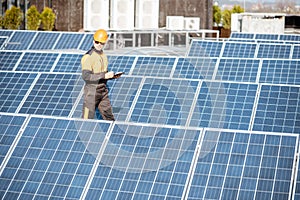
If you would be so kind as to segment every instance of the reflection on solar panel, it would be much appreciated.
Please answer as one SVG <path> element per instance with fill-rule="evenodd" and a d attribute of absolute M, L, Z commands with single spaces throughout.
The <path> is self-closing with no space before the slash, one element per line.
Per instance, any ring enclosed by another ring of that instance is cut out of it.
<path fill-rule="evenodd" d="M 226 45 L 225 46 L 224 51 L 222 57 L 230 57 L 247 58 L 254 58 L 255 56 L 256 48 L 257 44 L 255 43 L 240 43 L 232 42 L 228 42 L 224 44 Z"/>
<path fill-rule="evenodd" d="M 262 44 L 262 43 L 259 45 L 257 57 L 260 58 L 290 58 L 290 54 L 292 45 L 274 44 Z"/>
<path fill-rule="evenodd" d="M 223 43 L 223 42 L 210 41 L 200 40 L 192 40 L 191 45 L 187 54 L 187 56 L 192 57 L 219 57 L 222 49 Z"/>
<path fill-rule="evenodd" d="M 4 70 L 11 71 L 13 70 L 20 57 L 22 53 L 21 52 L 7 51 L 0 51 L 0 70 Z"/>
<path fill-rule="evenodd" d="M 182 199 L 184 194 L 185 186 L 188 180 L 188 176 L 200 132 L 199 130 L 187 130 L 174 128 L 132 125 L 124 124 L 117 124 L 114 128 L 110 136 L 109 141 L 104 151 L 96 172 L 85 199 L 178 199 Z"/>
<path fill-rule="evenodd" d="M 0 162 L 0 173 L 1 175 L 1 170 L 4 164 L 4 160 L 7 155 L 9 154 L 9 150 L 12 146 L 20 130 L 25 119 L 25 117 L 23 116 L 16 116 L 0 114 Z"/>
<path fill-rule="evenodd" d="M 177 64 L 176 63 L 176 68 L 173 75 L 173 78 L 179 78 L 198 79 L 212 79 L 214 73 L 217 60 L 218 59 L 210 58 L 205 57 L 207 58 L 179 58 Z"/>
<path fill-rule="evenodd" d="M 175 59 L 176 58 L 168 57 L 169 58 L 163 57 L 138 57 L 134 70 L 132 73 L 134 75 L 152 76 L 161 77 L 170 77 L 171 72 L 174 65 Z"/>
<path fill-rule="evenodd" d="M 256 82 L 256 77 L 257 77 L 260 60 L 258 59 L 238 59 L 222 58 L 219 63 L 218 70 L 218 74 L 217 72 L 215 80 L 226 80 L 230 81 L 247 82 Z"/>
<path fill-rule="evenodd" d="M 51 32 L 38 32 L 35 38 L 32 42 L 29 47 L 30 50 L 40 50 L 53 49 L 54 46 L 60 34 L 61 33 Z"/>
<path fill-rule="evenodd" d="M 50 72 L 58 56 L 58 54 L 56 53 L 40 53 L 26 52 L 22 58 L 16 69 L 18 71 L 24 71 L 43 72 Z"/>
<path fill-rule="evenodd" d="M 62 33 L 56 44 L 54 48 L 55 49 L 78 49 L 79 44 L 81 44 L 81 42 L 84 36 L 84 34 L 80 33 L 64 33 L 63 35 Z"/>
<path fill-rule="evenodd" d="M 8 43 L 5 48 L 5 49 L 10 50 L 24 50 L 28 49 L 29 44 L 32 42 L 34 37 L 37 33 L 38 32 L 32 31 L 14 31 L 14 32 Z"/>
<path fill-rule="evenodd" d="M 58 116 L 68 116 L 78 97 L 80 93 L 82 87 L 77 81 L 82 79 L 79 75 L 73 74 L 41 74 L 21 108 L 19 112 L 29 114 L 36 114 Z"/>
<path fill-rule="evenodd" d="M 270 59 L 272 60 L 263 60 L 262 65 L 262 67 L 260 77 L 260 82 L 263 83 L 284 84 L 289 84 L 300 85 L 300 76 L 299 78 L 300 70 L 300 61 L 298 60 L 276 60 Z"/>
<path fill-rule="evenodd" d="M 1 76 L 0 82 L 1 86 L 0 97 L 1 95 L 0 104 L 0 111 L 3 112 L 9 112 L 14 113 L 20 105 L 26 94 L 30 88 L 36 77 L 36 74 L 27 73 L 21 72 L 23 73 L 4 72 L 0 72 L 0 78 Z"/>
<path fill-rule="evenodd" d="M 265 131 L 269 132 L 292 133 L 300 133 L 300 120 L 299 116 L 300 110 L 300 88 L 297 86 L 291 86 L 269 85 L 262 85 L 256 112 L 253 126 L 253 130 Z"/>
<path fill-rule="evenodd" d="M 83 55 L 81 54 L 61 54 L 61 55 L 59 58 L 58 62 L 57 62 L 53 71 L 56 72 L 61 72 L 72 73 L 76 72 L 81 73 L 81 59 Z"/>
<path fill-rule="evenodd" d="M 108 130 L 110 124 L 103 122 L 76 121 L 63 119 L 32 117 L 22 135 L 8 162 L 6 167 L 0 177 L 0 196 L 4 199 L 44 199 L 50 196 L 57 199 L 79 199 L 91 172 L 98 153 L 104 140 L 105 134 Z"/>
<path fill-rule="evenodd" d="M 181 125 L 185 125 L 187 122 L 193 101 L 198 85 L 198 81 L 183 80 L 169 79 L 157 79 L 147 78 L 144 83 L 142 88 L 139 94 L 131 116 L 130 121 L 137 122 L 151 123 L 160 124 Z"/>
<path fill-rule="evenodd" d="M 284 134 L 280 135 L 251 133 L 218 131 L 206 131 L 204 137 L 195 170 L 192 176 L 192 181 L 188 196 L 188 200 L 199 199 L 238 199 L 242 200 L 247 199 L 289 199 L 291 192 L 291 181 L 293 177 L 294 159 L 297 147 L 297 135 L 292 135 Z"/>
<path fill-rule="evenodd" d="M 197 103 L 193 111 L 193 115 L 189 126 L 203 127 L 222 128 L 234 129 L 243 130 L 248 130 L 257 91 L 257 85 L 255 84 L 228 83 L 224 82 L 203 82 L 201 86 L 200 92 L 198 96 Z"/>

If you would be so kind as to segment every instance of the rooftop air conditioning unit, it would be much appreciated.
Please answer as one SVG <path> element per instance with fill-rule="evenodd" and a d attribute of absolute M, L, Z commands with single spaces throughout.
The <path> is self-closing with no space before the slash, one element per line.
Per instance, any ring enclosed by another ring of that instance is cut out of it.
<path fill-rule="evenodd" d="M 111 15 L 110 28 L 114 30 L 133 30 L 134 28 L 134 0 L 111 0 Z"/>
<path fill-rule="evenodd" d="M 84 3 L 84 30 L 90 31 L 94 31 L 100 29 L 100 28 L 104 29 L 108 29 L 109 27 L 109 0 L 85 0 Z"/>
<path fill-rule="evenodd" d="M 135 24 L 135 28 L 140 29 L 158 29 L 159 13 L 159 0 L 136 0 L 136 11 Z"/>
<path fill-rule="evenodd" d="M 199 30 L 200 28 L 200 18 L 198 17 L 185 17 L 184 20 L 184 29 L 187 30 Z"/>
<path fill-rule="evenodd" d="M 166 29 L 171 30 L 183 30 L 184 28 L 184 17 L 182 16 L 167 16 L 166 21 Z"/>

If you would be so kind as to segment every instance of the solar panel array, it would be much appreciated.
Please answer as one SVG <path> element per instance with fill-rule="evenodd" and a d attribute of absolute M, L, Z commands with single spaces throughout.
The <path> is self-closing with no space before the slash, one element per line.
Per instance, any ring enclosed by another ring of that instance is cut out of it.
<path fill-rule="evenodd" d="M 20 49 L 8 48 L 0 51 L 1 102 L 0 111 L 0 196 L 4 199 L 185 199 L 295 199 L 300 195 L 299 159 L 300 107 L 299 59 L 297 56 L 298 46 L 294 44 L 193 40 L 186 56 L 174 56 L 108 55 L 110 70 L 126 72 L 121 78 L 109 81 L 110 94 L 116 121 L 90 120 L 81 119 L 83 84 L 80 62 L 83 53 L 48 51 L 58 49 L 88 47 L 86 38 L 90 39 L 91 33 L 77 33 L 18 31 L 0 31 L 2 35 L 7 35 L 10 42 L 18 42 L 18 38 L 33 37 L 30 44 L 21 43 Z M 69 41 L 77 41 L 78 46 L 73 46 Z M 259 35 L 260 39 L 266 39 L 270 36 Z M 16 46 L 8 42 L 5 47 Z M 94 117 L 101 119 L 99 113 Z"/>

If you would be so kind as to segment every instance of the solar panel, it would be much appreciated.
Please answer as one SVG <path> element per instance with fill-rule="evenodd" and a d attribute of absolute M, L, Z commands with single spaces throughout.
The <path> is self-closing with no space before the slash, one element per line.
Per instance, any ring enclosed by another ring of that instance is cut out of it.
<path fill-rule="evenodd" d="M 280 40 L 287 41 L 292 41 L 299 42 L 300 40 L 300 36 L 297 34 L 282 34 L 279 36 Z"/>
<path fill-rule="evenodd" d="M 219 57 L 223 46 L 223 42 L 212 41 L 198 40 L 192 40 L 192 41 L 187 54 L 188 57 Z"/>
<path fill-rule="evenodd" d="M 6 37 L 4 37 L 0 36 L 0 49 L 2 49 L 6 46 L 6 42 L 8 38 Z"/>
<path fill-rule="evenodd" d="M 206 81 L 202 83 L 200 91 L 198 95 L 197 100 L 195 107 L 192 112 L 192 117 L 189 126 L 201 127 L 222 128 L 234 129 L 243 130 L 249 130 L 249 126 L 251 119 L 257 91 L 257 84 L 244 83 L 218 82 L 212 82 Z"/>
<path fill-rule="evenodd" d="M 5 48 L 5 49 L 10 50 L 24 50 L 28 49 L 29 44 L 33 41 L 35 36 L 38 33 L 35 31 L 14 31 L 14 33 L 10 38 L 8 43 Z"/>
<path fill-rule="evenodd" d="M 0 31 L 0 36 L 5 36 L 10 37 L 14 32 L 15 31 L 2 29 Z"/>
<path fill-rule="evenodd" d="M 88 51 L 93 45 L 93 33 L 87 33 L 87 35 L 86 33 L 82 43 L 80 45 L 79 49 L 81 50 Z"/>
<path fill-rule="evenodd" d="M 293 170 L 295 162 L 294 158 L 297 151 L 297 142 L 298 136 L 285 134 L 280 135 L 276 134 L 248 132 L 218 131 L 205 131 L 194 173 L 191 176 L 192 180 L 187 199 L 191 200 L 195 199 L 285 199 L 289 199 L 291 192 L 291 181 L 293 178 Z"/>
<path fill-rule="evenodd" d="M 53 71 L 56 72 L 73 73 L 77 73 L 75 72 L 81 73 L 81 59 L 83 55 L 81 54 L 62 53 L 57 62 Z"/>
<path fill-rule="evenodd" d="M 0 162 L 0 173 L 1 175 L 1 170 L 5 164 L 4 165 L 5 158 L 9 153 L 10 148 L 13 146 L 14 141 L 15 141 L 18 134 L 26 117 L 24 116 L 18 116 L 8 115 L 1 113 L 0 114 Z"/>
<path fill-rule="evenodd" d="M 255 38 L 255 34 L 253 33 L 241 33 L 233 32 L 230 34 L 230 38 L 239 38 L 250 39 L 254 39 Z"/>
<path fill-rule="evenodd" d="M 290 58 L 291 50 L 292 45 L 285 44 L 287 45 L 281 44 L 264 44 L 260 43 L 258 47 L 258 52 L 257 57 L 260 58 Z"/>
<path fill-rule="evenodd" d="M 152 76 L 159 77 L 170 77 L 171 72 L 174 65 L 175 59 L 175 57 L 138 57 L 134 70 L 132 72 L 133 75 Z"/>
<path fill-rule="evenodd" d="M 53 48 L 56 43 L 58 38 L 61 33 L 53 32 L 38 32 L 36 36 L 30 45 L 28 49 L 31 50 L 46 50 L 53 49 Z"/>
<path fill-rule="evenodd" d="M 300 59 L 300 45 L 294 45 L 292 57 L 292 59 Z"/>
<path fill-rule="evenodd" d="M 27 114 L 35 114 L 57 116 L 63 116 L 67 117 L 71 111 L 73 107 L 76 102 L 82 88 L 81 79 L 80 75 L 72 74 L 48 74 L 44 73 L 39 76 L 37 81 L 24 102 L 21 107 L 19 112 Z"/>
<path fill-rule="evenodd" d="M 255 33 L 255 39 L 260 40 L 264 40 L 262 41 L 269 40 L 277 40 L 279 39 L 279 35 L 277 34 L 261 34 L 257 33 L 256 35 Z"/>
<path fill-rule="evenodd" d="M 277 59 L 276 60 L 272 59 L 264 59 L 262 63 L 262 66 L 260 76 L 260 82 L 263 83 L 283 84 L 287 84 L 300 85 L 300 77 L 298 76 L 300 73 L 300 61 L 298 60 L 289 60 L 285 59 L 281 60 Z"/>
<path fill-rule="evenodd" d="M 261 86 L 259 98 L 258 103 L 256 110 L 255 115 L 253 126 L 253 130 L 265 131 L 269 132 L 292 133 L 300 133 L 300 120 L 299 116 L 300 110 L 300 101 L 299 103 L 300 95 L 300 89 L 298 86 L 276 85 L 266 85 Z"/>
<path fill-rule="evenodd" d="M 255 56 L 256 49 L 257 45 L 256 43 L 243 43 L 231 42 L 227 42 L 226 41 L 225 46 L 222 56 L 223 57 L 230 57 L 247 58 L 254 58 Z"/>
<path fill-rule="evenodd" d="M 19 71 L 24 71 L 43 72 L 50 72 L 58 56 L 58 53 L 45 53 L 29 52 L 25 52 L 20 62 L 21 63 L 18 63 L 16 70 Z"/>
<path fill-rule="evenodd" d="M 135 104 L 131 115 L 130 116 L 130 121 L 136 122 L 151 123 L 159 124 L 180 125 L 185 125 L 187 122 L 193 101 L 198 85 L 199 81 L 185 80 L 169 79 L 147 78 L 144 82 Z"/>
<path fill-rule="evenodd" d="M 108 64 L 109 71 L 110 70 L 115 72 L 119 72 L 121 71 L 126 73 L 124 74 L 128 74 L 131 73 L 131 68 L 132 70 L 134 63 L 135 65 L 135 60 L 138 58 L 135 56 L 114 56 L 108 55 L 109 66 Z"/>
<path fill-rule="evenodd" d="M 291 199 L 296 200 L 300 198 L 300 175 L 299 177 L 300 171 L 300 166 L 298 163 L 296 170 L 297 170 L 297 174 L 296 179 L 294 182 L 294 187 L 293 187 L 294 189 L 293 194 Z M 299 153 L 297 156 L 297 160 L 299 160 Z"/>
<path fill-rule="evenodd" d="M 1 98 L 0 99 L 0 111 L 3 112 L 8 112 L 15 113 L 17 109 L 23 100 L 29 90 L 35 79 L 37 75 L 32 73 L 28 73 L 22 72 L 23 73 L 5 72 L 0 72 L 0 85 L 1 89 L 0 94 Z"/>
<path fill-rule="evenodd" d="M 102 145 L 110 124 L 105 122 L 71 120 L 54 118 L 31 117 L 5 168 L 0 177 L 0 196 L 4 199 L 42 199 L 50 197 L 57 199 L 79 199 L 83 191 L 88 180 L 98 153 Z"/>
<path fill-rule="evenodd" d="M 84 34 L 82 33 L 62 33 L 60 37 L 55 45 L 54 49 L 78 49 L 79 45 L 80 43 L 81 45 L 82 38 L 83 40 Z"/>
<path fill-rule="evenodd" d="M 194 130 L 155 126 L 141 125 L 116 124 L 111 134 L 96 171 L 87 193 L 85 199 L 176 199 L 182 199 L 184 194 L 185 186 L 188 181 L 188 176 L 200 132 L 199 130 Z"/>
<path fill-rule="evenodd" d="M 251 59 L 231 58 L 221 58 L 218 66 L 218 70 L 215 79 L 218 80 L 230 81 L 245 82 L 256 82 L 256 78 L 257 78 L 260 61 L 259 59 Z"/>
<path fill-rule="evenodd" d="M 9 51 L 0 51 L 0 70 L 13 71 L 16 65 L 22 54 L 21 52 Z"/>
<path fill-rule="evenodd" d="M 198 79 L 212 79 L 214 73 L 217 60 L 216 58 L 190 58 L 186 57 L 188 58 L 178 58 L 178 59 L 174 73 L 172 77 L 175 78 L 179 78 Z"/>

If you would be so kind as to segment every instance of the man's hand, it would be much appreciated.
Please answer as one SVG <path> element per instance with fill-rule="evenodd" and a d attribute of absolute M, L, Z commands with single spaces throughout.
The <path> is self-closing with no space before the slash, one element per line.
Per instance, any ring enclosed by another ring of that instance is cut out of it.
<path fill-rule="evenodd" d="M 105 73 L 105 79 L 109 79 L 113 78 L 114 74 L 114 72 L 112 71 Z"/>

